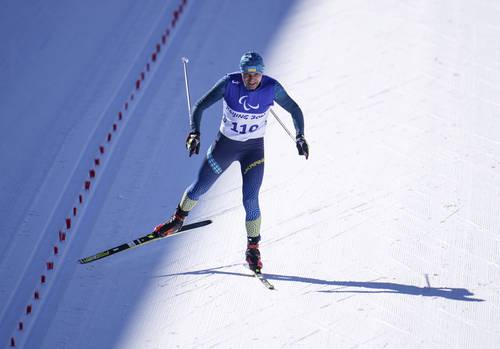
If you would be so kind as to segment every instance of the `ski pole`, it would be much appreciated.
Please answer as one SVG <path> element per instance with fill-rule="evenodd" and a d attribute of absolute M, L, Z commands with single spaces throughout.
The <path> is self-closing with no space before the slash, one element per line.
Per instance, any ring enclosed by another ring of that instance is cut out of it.
<path fill-rule="evenodd" d="M 190 60 L 186 57 L 182 57 L 183 66 L 184 70 L 184 75 L 186 91 L 187 101 L 188 107 L 189 117 L 191 117 L 191 105 L 189 89 L 188 76 L 187 68 L 187 64 L 189 61 Z"/>
<path fill-rule="evenodd" d="M 296 142 L 295 138 L 292 134 L 280 119 L 275 112 L 271 109 L 269 109 L 272 114 L 280 124 L 282 127 L 290 137 L 295 144 Z"/>

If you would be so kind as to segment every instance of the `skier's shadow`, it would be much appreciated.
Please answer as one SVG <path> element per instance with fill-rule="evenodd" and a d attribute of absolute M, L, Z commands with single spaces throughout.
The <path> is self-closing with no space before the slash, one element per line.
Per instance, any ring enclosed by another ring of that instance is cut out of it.
<path fill-rule="evenodd" d="M 270 280 L 306 283 L 327 286 L 333 286 L 334 288 L 327 290 L 320 290 L 316 292 L 325 293 L 390 293 L 429 297 L 439 297 L 457 301 L 480 302 L 485 300 L 478 298 L 473 298 L 474 294 L 465 288 L 435 287 L 421 287 L 390 282 L 366 281 L 353 281 L 327 280 L 297 276 L 272 274 L 265 273 L 266 278 Z M 249 277 L 254 277 L 249 274 L 219 270 L 221 269 L 235 266 L 240 264 L 234 264 L 201 270 L 177 273 L 157 276 L 159 278 L 186 275 L 205 275 L 216 274 Z"/>

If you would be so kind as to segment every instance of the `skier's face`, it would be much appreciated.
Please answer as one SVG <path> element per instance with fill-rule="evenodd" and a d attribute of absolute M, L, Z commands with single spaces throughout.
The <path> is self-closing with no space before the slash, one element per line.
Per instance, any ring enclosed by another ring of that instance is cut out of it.
<path fill-rule="evenodd" d="M 262 74 L 260 73 L 242 73 L 243 80 L 245 87 L 249 90 L 255 90 L 259 85 L 262 79 Z"/>

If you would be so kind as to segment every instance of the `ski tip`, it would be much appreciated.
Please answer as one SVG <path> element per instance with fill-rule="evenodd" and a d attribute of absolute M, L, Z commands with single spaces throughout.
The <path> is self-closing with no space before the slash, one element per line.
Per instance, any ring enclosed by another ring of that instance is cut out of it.
<path fill-rule="evenodd" d="M 206 226 L 212 223 L 212 220 L 208 219 L 206 220 L 204 220 L 188 224 L 185 226 L 186 230 L 188 229 L 197 228 L 201 227 Z"/>

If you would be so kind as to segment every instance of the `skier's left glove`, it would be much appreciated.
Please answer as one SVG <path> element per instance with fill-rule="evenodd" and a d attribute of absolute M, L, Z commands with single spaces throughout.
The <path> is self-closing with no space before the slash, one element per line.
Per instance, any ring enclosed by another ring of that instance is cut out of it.
<path fill-rule="evenodd" d="M 308 144 L 306 140 L 302 134 L 300 134 L 296 136 L 296 145 L 299 155 L 301 155 L 305 156 L 306 159 L 308 159 L 309 153 L 309 149 Z"/>
<path fill-rule="evenodd" d="M 200 144 L 200 133 L 198 132 L 190 132 L 187 137 L 186 142 L 186 147 L 188 151 L 190 157 L 194 154 L 199 154 Z"/>

